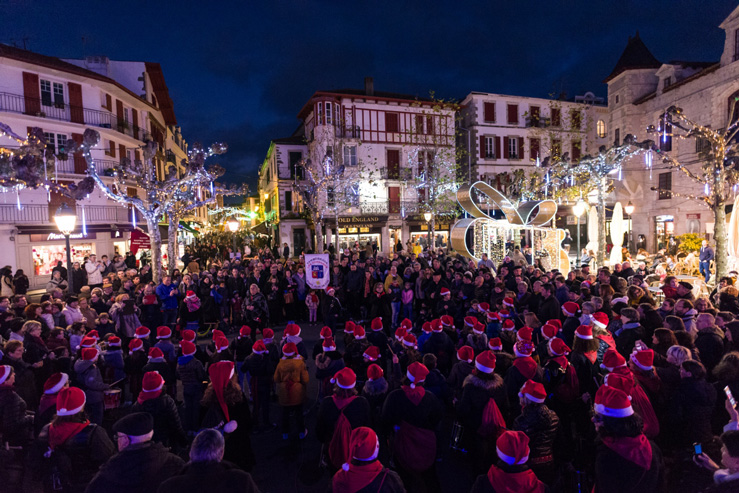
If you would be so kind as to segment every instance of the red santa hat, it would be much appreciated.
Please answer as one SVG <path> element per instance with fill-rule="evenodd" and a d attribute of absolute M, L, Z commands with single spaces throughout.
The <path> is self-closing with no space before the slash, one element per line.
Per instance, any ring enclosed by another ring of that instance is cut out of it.
<path fill-rule="evenodd" d="M 610 387 L 620 390 L 628 395 L 630 400 L 633 389 L 634 383 L 635 383 L 631 374 L 607 373 L 604 378 L 604 384 Z"/>
<path fill-rule="evenodd" d="M 332 337 L 332 331 L 330 327 L 326 326 L 324 326 L 321 330 L 319 334 L 320 339 L 325 339 L 331 337 Z"/>
<path fill-rule="evenodd" d="M 12 372 L 12 367 L 8 365 L 0 365 L 0 385 L 1 385 L 8 379 Z"/>
<path fill-rule="evenodd" d="M 131 339 L 128 344 L 129 351 L 131 352 L 141 350 L 143 350 L 143 341 L 140 339 Z"/>
<path fill-rule="evenodd" d="M 406 335 L 403 339 L 403 340 L 402 344 L 407 347 L 411 347 L 415 348 L 417 344 L 417 340 L 415 336 L 412 334 L 406 334 Z"/>
<path fill-rule="evenodd" d="M 288 357 L 295 356 L 298 352 L 296 344 L 291 342 L 287 342 L 282 348 L 283 356 Z"/>
<path fill-rule="evenodd" d="M 262 335 L 265 342 L 265 344 L 271 342 L 273 342 L 272 341 L 274 337 L 274 333 L 273 329 L 269 328 L 264 328 L 262 331 Z"/>
<path fill-rule="evenodd" d="M 156 338 L 159 339 L 166 339 L 171 337 L 172 335 L 172 331 L 169 327 L 165 326 L 161 326 L 157 328 L 157 334 Z"/>
<path fill-rule="evenodd" d="M 397 329 L 396 330 L 394 336 L 396 340 L 401 341 L 405 336 L 408 332 L 407 329 L 401 326 Z"/>
<path fill-rule="evenodd" d="M 96 361 L 99 355 L 99 352 L 97 348 L 83 348 L 81 351 L 81 359 L 84 361 Z"/>
<path fill-rule="evenodd" d="M 110 338 L 109 336 L 107 343 L 109 347 L 120 347 L 121 345 L 121 338 L 116 336 L 111 336 Z"/>
<path fill-rule="evenodd" d="M 407 370 L 406 377 L 411 381 L 410 387 L 414 388 L 418 385 L 424 382 L 429 372 L 426 366 L 421 363 L 417 361 L 409 365 Z"/>
<path fill-rule="evenodd" d="M 380 349 L 375 346 L 370 346 L 363 352 L 363 357 L 368 360 L 373 362 L 378 360 L 380 356 L 380 351 L 378 350 Z"/>
<path fill-rule="evenodd" d="M 530 453 L 529 442 L 529 438 L 523 431 L 515 431 L 505 430 L 498 438 L 496 444 L 496 451 L 499 458 L 508 465 L 521 465 L 526 463 Z"/>
<path fill-rule="evenodd" d="M 479 371 L 488 374 L 492 373 L 495 369 L 496 363 L 496 357 L 493 352 L 488 350 L 489 351 L 484 351 L 477 356 L 475 360 L 475 368 Z"/>
<path fill-rule="evenodd" d="M 195 354 L 196 352 L 196 345 L 189 341 L 183 340 L 179 344 L 182 351 L 182 355 L 185 356 L 190 356 Z"/>
<path fill-rule="evenodd" d="M 89 337 L 85 337 L 81 340 L 80 344 L 80 348 L 91 348 L 95 347 L 96 343 L 96 339 Z"/>
<path fill-rule="evenodd" d="M 450 290 L 447 288 L 445 287 L 441 289 L 440 292 L 441 297 L 443 297 L 447 296 L 451 294 Z"/>
<path fill-rule="evenodd" d="M 365 339 L 366 335 L 365 329 L 361 326 L 357 325 L 354 329 L 354 338 L 358 340 Z"/>
<path fill-rule="evenodd" d="M 505 319 L 502 324 L 501 329 L 505 331 L 510 331 L 515 329 L 515 324 L 513 320 L 511 319 Z"/>
<path fill-rule="evenodd" d="M 376 364 L 371 364 L 367 370 L 367 378 L 371 381 L 376 380 L 383 377 L 384 372 L 380 366 Z"/>
<path fill-rule="evenodd" d="M 344 332 L 347 333 L 352 334 L 356 325 L 353 321 L 346 321 L 344 329 Z"/>
<path fill-rule="evenodd" d="M 412 330 L 413 326 L 413 322 L 410 319 L 406 318 L 401 322 L 400 327 L 405 329 L 408 331 Z"/>
<path fill-rule="evenodd" d="M 486 312 L 490 310 L 490 306 L 489 303 L 485 302 L 483 302 L 478 305 L 478 309 L 482 312 Z"/>
<path fill-rule="evenodd" d="M 484 333 L 485 329 L 485 325 L 480 322 L 476 320 L 475 319 L 475 323 L 472 329 L 473 333 L 477 334 L 479 335 Z"/>
<path fill-rule="evenodd" d="M 215 340 L 215 347 L 218 353 L 219 353 L 229 348 L 229 342 L 227 338 L 223 337 L 219 337 L 219 338 Z"/>
<path fill-rule="evenodd" d="M 143 326 L 139 326 L 139 327 L 135 329 L 135 333 L 134 337 L 140 339 L 149 337 L 151 332 L 147 327 Z"/>
<path fill-rule="evenodd" d="M 543 336 L 546 340 L 552 339 L 554 337 L 559 333 L 559 329 L 554 325 L 547 323 L 542 327 L 541 332 Z"/>
<path fill-rule="evenodd" d="M 454 324 L 454 320 L 452 316 L 448 315 L 444 315 L 440 318 L 441 326 L 448 327 L 452 327 Z"/>
<path fill-rule="evenodd" d="M 58 372 L 53 374 L 48 378 L 44 384 L 43 389 L 43 393 L 51 395 L 56 394 L 66 385 L 69 380 L 69 376 L 65 373 Z"/>
<path fill-rule="evenodd" d="M 186 294 L 185 298 L 187 299 L 190 299 L 197 298 L 195 291 L 189 290 L 187 292 L 186 290 Z"/>
<path fill-rule="evenodd" d="M 628 395 L 624 392 L 608 385 L 602 385 L 595 394 L 594 407 L 595 412 L 601 415 L 617 418 L 623 418 L 633 415 L 634 411 Z"/>
<path fill-rule="evenodd" d="M 469 363 L 472 363 L 474 359 L 474 351 L 472 347 L 466 345 L 461 347 L 457 351 L 457 358 L 461 361 L 465 361 Z"/>
<path fill-rule="evenodd" d="M 501 319 L 505 318 L 509 318 L 510 314 L 510 312 L 506 309 L 501 309 L 498 313 L 498 314 Z"/>
<path fill-rule="evenodd" d="M 335 293 L 335 289 L 333 287 L 329 287 L 326 291 L 327 295 L 329 296 L 333 296 Z"/>
<path fill-rule="evenodd" d="M 57 396 L 57 400 L 56 407 L 58 416 L 71 416 L 83 411 L 86 401 L 86 395 L 82 390 L 76 387 L 68 387 L 60 390 Z"/>
<path fill-rule="evenodd" d="M 379 331 L 383 330 L 383 322 L 381 317 L 375 317 L 371 322 L 371 330 L 376 332 Z"/>
<path fill-rule="evenodd" d="M 331 384 L 336 384 L 339 388 L 346 389 L 350 389 L 356 387 L 356 374 L 351 368 L 345 367 L 337 372 L 330 380 Z"/>
<path fill-rule="evenodd" d="M 491 310 L 486 312 L 486 316 L 487 320 L 492 321 L 500 321 L 500 317 L 498 313 L 494 311 Z"/>
<path fill-rule="evenodd" d="M 96 341 L 100 340 L 99 339 L 99 334 L 97 330 L 91 330 L 85 335 L 88 337 L 92 338 Z"/>
<path fill-rule="evenodd" d="M 422 331 L 426 333 L 431 333 L 433 329 L 431 328 L 433 327 L 432 322 L 427 322 L 429 321 L 422 323 Z"/>
<path fill-rule="evenodd" d="M 158 392 L 161 391 L 164 385 L 164 380 L 162 376 L 156 371 L 149 371 L 144 374 L 142 381 L 142 391 L 148 393 Z"/>
<path fill-rule="evenodd" d="M 345 471 L 351 470 L 351 460 L 356 460 L 365 462 L 374 461 L 377 459 L 379 452 L 379 441 L 377 435 L 371 428 L 365 427 L 359 427 L 352 430 L 350 439 L 349 454 L 350 462 L 344 463 L 341 468 Z"/>
<path fill-rule="evenodd" d="M 645 371 L 649 371 L 653 369 L 654 353 L 652 349 L 639 350 L 635 349 L 630 356 L 631 361 L 639 368 Z"/>
<path fill-rule="evenodd" d="M 538 403 L 543 403 L 545 400 L 547 395 L 543 384 L 534 381 L 529 378 L 524 384 L 520 390 L 519 397 L 525 397 L 533 402 Z"/>
<path fill-rule="evenodd" d="M 502 342 L 500 338 L 498 337 L 494 337 L 496 338 L 491 338 L 488 342 L 488 346 L 491 350 L 495 351 L 499 351 L 502 350 Z"/>
<path fill-rule="evenodd" d="M 508 307 L 511 308 L 515 306 L 514 301 L 515 300 L 511 297 L 505 297 L 503 300 L 503 305 Z"/>
<path fill-rule="evenodd" d="M 249 326 L 245 325 L 244 325 L 240 328 L 239 333 L 239 338 L 250 337 L 252 330 Z"/>
<path fill-rule="evenodd" d="M 557 338 L 553 338 L 548 341 L 548 345 L 549 349 L 554 356 L 562 356 L 568 354 L 571 350 L 564 342 L 562 339 Z"/>
<path fill-rule="evenodd" d="M 234 363 L 230 361 L 220 361 L 209 366 L 208 371 L 213 389 L 220 407 L 225 419 L 225 423 L 222 430 L 226 433 L 230 433 L 236 430 L 238 425 L 236 421 L 231 421 L 228 408 L 224 398 L 224 393 L 226 388 L 234 374 Z"/>
<path fill-rule="evenodd" d="M 335 351 L 336 349 L 336 344 L 333 338 L 332 337 L 328 337 L 323 340 L 322 344 L 322 348 L 323 352 Z"/>
<path fill-rule="evenodd" d="M 267 350 L 266 346 L 262 340 L 257 340 L 253 345 L 252 349 L 254 353 L 259 354 L 263 354 L 267 352 Z"/>
<path fill-rule="evenodd" d="M 514 352 L 516 357 L 529 357 L 533 354 L 534 350 L 534 346 L 532 342 L 523 340 L 525 341 L 517 341 L 514 346 Z"/>
<path fill-rule="evenodd" d="M 149 360 L 158 359 L 163 359 L 164 357 L 163 351 L 160 348 L 156 347 L 151 347 L 148 354 L 148 358 Z"/>
<path fill-rule="evenodd" d="M 562 305 L 562 311 L 565 315 L 569 317 L 574 316 L 577 314 L 580 309 L 579 305 L 577 303 L 570 301 L 566 302 Z"/>
<path fill-rule="evenodd" d="M 473 328 L 478 321 L 476 317 L 471 316 L 468 316 L 464 317 L 464 322 L 465 326 Z"/>
<path fill-rule="evenodd" d="M 617 368 L 626 366 L 626 361 L 624 357 L 614 349 L 608 348 L 604 354 L 603 360 L 600 366 L 610 372 Z"/>
<path fill-rule="evenodd" d="M 299 325 L 295 324 L 287 324 L 287 325 L 284 332 L 285 336 L 291 336 L 296 337 L 300 335 L 301 331 Z"/>
<path fill-rule="evenodd" d="M 196 338 L 196 332 L 190 329 L 186 329 L 182 331 L 182 339 L 186 341 L 193 342 L 194 342 Z"/>
<path fill-rule="evenodd" d="M 562 324 L 561 320 L 557 319 L 550 319 L 545 323 L 553 325 L 559 329 L 557 330 L 561 330 L 562 328 Z"/>
<path fill-rule="evenodd" d="M 575 332 L 575 337 L 586 340 L 593 340 L 593 327 L 589 325 L 580 325 Z"/>
<path fill-rule="evenodd" d="M 532 327 L 525 326 L 523 327 L 517 331 L 517 340 L 522 341 L 532 341 L 533 331 Z"/>
<path fill-rule="evenodd" d="M 605 313 L 601 312 L 597 312 L 591 315 L 591 319 L 594 325 L 598 326 L 599 328 L 604 329 L 608 326 L 609 322 L 609 318 Z"/>
<path fill-rule="evenodd" d="M 212 341 L 216 341 L 219 337 L 225 337 L 225 336 L 224 332 L 218 329 L 214 329 L 212 332 Z"/>

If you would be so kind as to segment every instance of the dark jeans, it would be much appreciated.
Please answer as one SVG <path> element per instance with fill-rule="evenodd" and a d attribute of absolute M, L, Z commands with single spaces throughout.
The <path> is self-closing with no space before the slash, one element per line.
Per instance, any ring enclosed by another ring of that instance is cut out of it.
<path fill-rule="evenodd" d="M 162 325 L 167 326 L 173 329 L 175 325 L 177 316 L 177 310 L 173 309 L 169 310 L 161 310 L 161 321 Z"/>
<path fill-rule="evenodd" d="M 282 411 L 282 431 L 284 435 L 290 432 L 290 415 L 294 413 L 297 426 L 298 432 L 303 432 L 305 429 L 305 423 L 303 413 L 303 404 L 293 406 L 283 406 Z"/>
<path fill-rule="evenodd" d="M 197 431 L 199 428 L 199 424 L 200 401 L 202 398 L 202 387 L 199 383 L 183 386 L 184 409 L 183 410 L 183 424 L 186 431 Z"/>
<path fill-rule="evenodd" d="M 85 406 L 85 410 L 90 418 L 90 422 L 97 425 L 102 426 L 103 422 L 104 406 L 104 402 L 92 403 L 87 402 Z"/>
<path fill-rule="evenodd" d="M 253 409 L 253 413 L 255 424 L 259 424 L 260 420 L 265 427 L 271 425 L 270 416 L 270 401 L 271 387 L 266 387 L 254 386 L 252 389 Z M 303 417 L 302 416 L 302 412 L 298 413 Z"/>
<path fill-rule="evenodd" d="M 706 284 L 709 280 L 711 275 L 710 268 L 710 261 L 700 261 L 699 264 L 699 272 L 704 276 Z"/>

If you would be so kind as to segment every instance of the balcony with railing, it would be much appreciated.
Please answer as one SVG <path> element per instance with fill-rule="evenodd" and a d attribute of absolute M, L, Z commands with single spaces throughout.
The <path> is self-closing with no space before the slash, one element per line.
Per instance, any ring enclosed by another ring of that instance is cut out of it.
<path fill-rule="evenodd" d="M 551 122 L 550 118 L 546 118 L 538 116 L 527 116 L 525 120 L 525 126 L 528 128 L 547 128 L 551 126 Z"/>
<path fill-rule="evenodd" d="M 384 200 L 386 201 L 364 201 L 359 203 L 359 210 L 362 215 L 381 214 L 399 214 L 402 216 L 406 216 L 422 212 L 421 202 L 416 201 Z"/>
<path fill-rule="evenodd" d="M 102 128 L 112 129 L 141 141 L 151 140 L 151 135 L 144 129 L 123 120 L 119 120 L 116 115 L 111 112 L 91 109 L 43 99 L 37 99 L 9 93 L 0 93 L 0 112 L 8 112 L 28 115 L 55 120 L 75 123 Z"/>
<path fill-rule="evenodd" d="M 59 173 L 84 174 L 85 170 L 79 170 L 81 173 L 76 170 L 73 157 L 70 156 L 66 159 L 56 159 L 56 171 Z M 109 174 L 111 169 L 119 165 L 119 162 L 112 160 L 93 159 L 93 163 L 98 174 L 103 175 Z M 86 170 L 86 163 L 84 168 Z"/>
<path fill-rule="evenodd" d="M 413 179 L 413 169 L 409 168 L 391 167 L 382 167 L 377 170 L 380 178 L 382 179 L 407 181 Z"/>
<path fill-rule="evenodd" d="M 54 224 L 50 217 L 49 205 L 45 204 L 31 204 L 23 205 L 20 210 L 15 204 L 2 204 L 0 207 L 0 224 L 18 224 L 29 225 L 34 224 L 45 225 Z M 85 220 L 86 224 L 103 224 L 126 223 L 131 221 L 131 214 L 129 208 L 121 206 L 89 206 L 84 208 Z M 77 213 L 77 224 L 82 225 L 82 208 L 78 205 L 76 209 Z M 142 216 L 137 212 L 137 220 L 138 224 L 142 224 Z"/>
<path fill-rule="evenodd" d="M 361 127 L 354 125 L 356 126 L 339 126 L 335 127 L 335 134 L 337 138 L 356 139 L 361 139 Z"/>

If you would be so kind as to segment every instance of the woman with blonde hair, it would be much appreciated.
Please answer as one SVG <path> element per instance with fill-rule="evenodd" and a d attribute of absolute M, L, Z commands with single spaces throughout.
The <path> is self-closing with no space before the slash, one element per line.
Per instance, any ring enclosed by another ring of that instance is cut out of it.
<path fill-rule="evenodd" d="M 139 319 L 140 309 L 134 305 L 133 300 L 130 300 L 128 294 L 120 294 L 115 299 L 115 303 L 110 307 L 109 313 L 111 320 L 115 323 L 116 329 L 119 335 L 129 339 L 134 337 L 136 329 L 142 325 Z"/>

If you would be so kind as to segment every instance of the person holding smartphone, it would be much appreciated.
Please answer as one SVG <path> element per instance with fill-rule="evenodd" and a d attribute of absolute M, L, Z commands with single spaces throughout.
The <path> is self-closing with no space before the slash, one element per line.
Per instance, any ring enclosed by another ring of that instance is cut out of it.
<path fill-rule="evenodd" d="M 710 492 L 732 492 L 739 491 L 739 431 L 737 431 L 737 423 L 739 423 L 739 413 L 728 397 L 725 403 L 726 410 L 731 415 L 731 420 L 724 428 L 724 433 L 720 436 L 721 446 L 721 463 L 724 467 L 722 468 L 717 464 L 707 455 L 701 451 L 693 456 L 693 461 L 699 466 L 712 471 L 714 484 L 709 488 L 703 491 Z"/>

